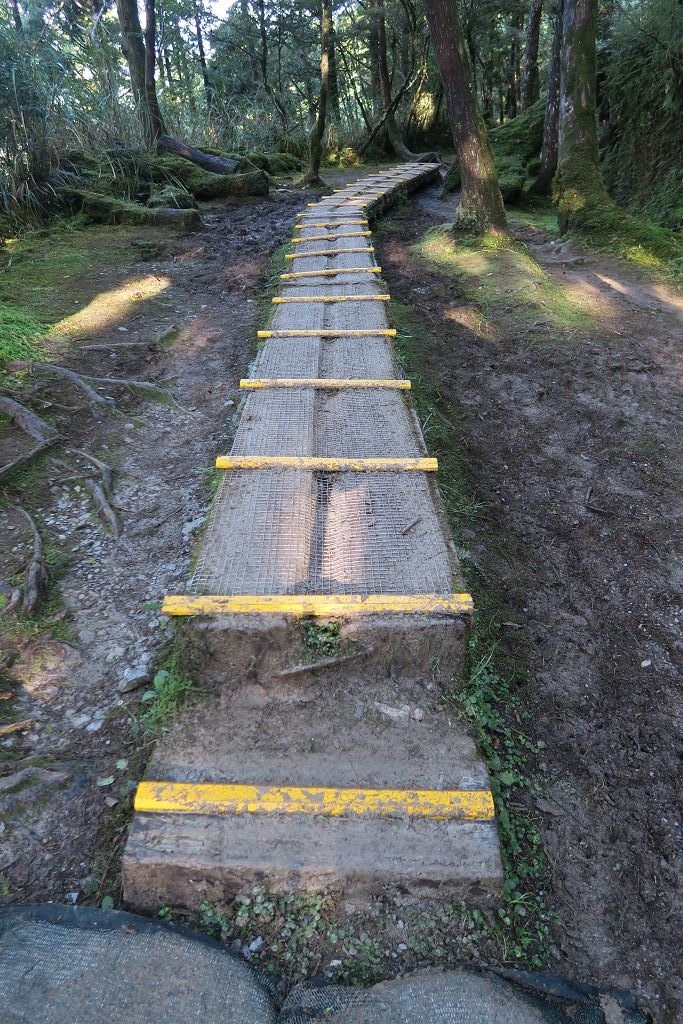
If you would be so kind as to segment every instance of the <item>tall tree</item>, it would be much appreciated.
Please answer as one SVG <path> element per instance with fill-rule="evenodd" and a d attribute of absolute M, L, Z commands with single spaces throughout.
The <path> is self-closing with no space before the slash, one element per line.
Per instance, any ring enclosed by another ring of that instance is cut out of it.
<path fill-rule="evenodd" d="M 306 184 L 317 184 L 321 183 L 320 174 L 320 166 L 322 158 L 323 142 L 326 123 L 329 92 L 329 58 L 330 36 L 332 25 L 332 13 L 331 0 L 322 0 L 320 17 L 321 29 L 321 49 L 320 82 L 317 116 L 309 134 L 309 168 L 304 180 Z"/>
<path fill-rule="evenodd" d="M 148 145 L 153 145 L 160 134 L 164 134 L 164 127 L 158 104 L 155 82 L 155 46 L 156 24 L 154 0 L 145 0 L 146 22 L 144 41 L 136 0 L 117 0 L 117 12 L 122 34 L 122 50 L 129 68 L 133 97 L 136 104 L 145 140 Z"/>
<path fill-rule="evenodd" d="M 432 41 L 443 83 L 454 145 L 461 172 L 462 196 L 456 219 L 456 228 L 482 234 L 489 229 L 505 231 L 507 227 L 505 212 L 485 126 L 478 107 L 472 71 L 461 26 L 457 0 L 424 0 Z"/>
<path fill-rule="evenodd" d="M 539 41 L 543 0 L 531 0 L 528 15 L 525 43 L 524 61 L 521 86 L 521 110 L 525 110 L 538 99 L 540 91 L 538 60 Z"/>
<path fill-rule="evenodd" d="M 612 204 L 603 182 L 599 166 L 596 109 L 596 49 L 595 40 L 598 0 L 565 0 L 562 38 L 558 154 L 558 164 L 555 186 L 560 227 L 564 231 L 576 226 L 594 209 Z"/>
<path fill-rule="evenodd" d="M 552 47 L 547 88 L 547 96 L 544 116 L 543 139 L 540 170 L 534 189 L 543 195 L 549 193 L 557 165 L 560 94 L 561 55 L 563 23 L 564 0 L 558 0 L 556 9 Z"/>
<path fill-rule="evenodd" d="M 204 44 L 201 21 L 201 11 L 197 0 L 193 0 L 193 18 L 194 22 L 199 60 L 204 88 L 207 110 L 210 115 L 214 107 L 215 93 L 209 75 Z"/>
<path fill-rule="evenodd" d="M 402 159 L 411 160 L 414 156 L 407 147 L 399 131 L 394 112 L 395 101 L 392 101 L 392 95 L 391 80 L 388 66 L 386 36 L 386 25 L 384 0 L 375 0 L 374 8 L 377 25 L 377 64 L 384 105 L 385 115 L 384 124 L 388 140 L 395 154 Z"/>

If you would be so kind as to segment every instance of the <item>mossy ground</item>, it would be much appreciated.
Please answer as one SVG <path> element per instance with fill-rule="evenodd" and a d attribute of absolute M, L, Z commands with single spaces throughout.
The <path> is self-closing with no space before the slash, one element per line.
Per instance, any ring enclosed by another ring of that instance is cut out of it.
<path fill-rule="evenodd" d="M 533 258 L 525 246 L 506 236 L 490 234 L 478 239 L 456 238 L 448 225 L 430 230 L 414 248 L 414 252 L 440 273 L 457 278 L 461 296 L 475 303 L 478 311 L 474 311 L 475 328 L 488 337 L 494 337 L 503 330 L 515 329 L 525 331 L 530 341 L 540 342 L 550 331 L 571 337 L 575 332 L 590 329 L 594 323 L 588 304 L 550 277 Z"/>

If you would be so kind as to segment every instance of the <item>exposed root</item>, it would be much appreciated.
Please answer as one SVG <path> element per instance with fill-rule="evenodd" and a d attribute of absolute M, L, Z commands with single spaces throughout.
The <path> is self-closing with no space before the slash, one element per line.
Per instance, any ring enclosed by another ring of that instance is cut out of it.
<path fill-rule="evenodd" d="M 21 599 L 22 592 L 20 587 L 4 588 L 3 586 L 3 592 L 7 594 L 8 598 L 8 602 L 0 611 L 0 618 L 13 612 L 18 605 Z"/>
<path fill-rule="evenodd" d="M 103 519 L 110 525 L 113 537 L 118 540 L 120 534 L 120 526 L 115 513 L 109 503 L 103 490 L 97 482 L 87 476 L 83 478 L 84 485 L 91 495 L 98 512 Z"/>
<path fill-rule="evenodd" d="M 6 395 L 0 395 L 0 410 L 8 416 L 18 427 L 41 443 L 58 436 L 58 431 L 38 415 L 14 399 Z"/>
<path fill-rule="evenodd" d="M 96 467 L 100 473 L 102 482 L 102 486 L 105 493 L 110 493 L 113 482 L 113 474 L 110 466 L 92 455 L 79 449 L 68 449 L 69 453 L 77 455 L 92 463 Z"/>
<path fill-rule="evenodd" d="M 33 519 L 23 507 L 17 506 L 18 511 L 22 513 L 29 524 L 33 533 L 33 554 L 26 567 L 25 576 L 24 598 L 22 604 L 22 610 L 24 614 L 31 615 L 35 610 L 42 595 L 46 590 L 48 579 L 48 571 L 43 559 L 43 547 L 41 537 Z"/>
<path fill-rule="evenodd" d="M 23 360 L 10 363 L 8 368 L 12 371 L 27 369 L 29 373 L 40 372 L 47 373 L 51 375 L 64 377 L 70 381 L 85 394 L 91 407 L 105 407 L 109 408 L 114 404 L 112 399 L 101 395 L 88 383 L 88 378 L 66 368 L 52 364 Z"/>
<path fill-rule="evenodd" d="M 102 487 L 85 472 L 81 472 L 59 459 L 52 460 L 71 474 L 63 480 L 80 479 L 91 495 L 97 511 L 102 519 L 109 524 L 112 534 L 115 539 L 119 538 L 121 530 L 117 516 L 110 504 L 105 492 L 110 489 L 112 482 L 112 472 L 110 467 L 95 457 L 79 450 L 71 450 L 74 454 L 78 454 L 94 464 L 100 472 L 102 480 Z"/>
<path fill-rule="evenodd" d="M 0 480 L 14 470 L 30 461 L 36 456 L 54 445 L 60 439 L 58 434 L 31 449 L 0 468 Z"/>

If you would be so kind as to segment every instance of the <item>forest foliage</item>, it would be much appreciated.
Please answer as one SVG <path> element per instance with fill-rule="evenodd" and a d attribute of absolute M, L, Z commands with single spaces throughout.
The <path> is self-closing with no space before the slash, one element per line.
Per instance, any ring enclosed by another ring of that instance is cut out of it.
<path fill-rule="evenodd" d="M 6 235 L 15 226 L 74 209 L 68 189 L 84 188 L 128 202 L 167 197 L 171 206 L 193 205 L 178 193 L 204 199 L 184 180 L 193 172 L 176 159 L 154 167 L 129 54 L 124 55 L 120 17 L 129 0 L 0 0 L 0 209 Z M 207 0 L 145 1 L 139 44 L 143 60 L 148 39 L 144 15 L 153 12 L 153 82 L 165 131 L 198 147 L 248 158 L 244 170 L 291 175 L 302 170 L 321 101 L 320 3 L 289 4 L 275 0 L 236 0 L 219 19 Z M 678 0 L 603 0 L 599 7 L 597 39 L 597 117 L 602 171 L 612 197 L 625 209 L 675 231 L 683 225 L 683 7 Z M 451 160 L 452 143 L 443 87 L 434 55 L 422 0 L 345 0 L 329 4 L 331 27 L 325 62 L 328 76 L 323 151 L 327 164 L 341 165 L 431 149 Z M 460 18 L 481 114 L 488 127 L 504 200 L 514 204 L 533 194 L 540 164 L 546 96 L 559 0 L 461 1 Z"/>

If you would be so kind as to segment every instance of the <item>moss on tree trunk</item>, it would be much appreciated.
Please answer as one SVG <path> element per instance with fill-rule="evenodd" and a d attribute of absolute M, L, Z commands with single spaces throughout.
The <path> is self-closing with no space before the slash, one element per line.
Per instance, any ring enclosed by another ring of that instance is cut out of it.
<path fill-rule="evenodd" d="M 599 167 L 596 110 L 596 58 L 595 37 L 597 14 L 597 0 L 565 0 L 563 24 L 558 151 L 558 165 L 554 188 L 554 196 L 558 205 L 558 214 L 561 231 L 580 230 L 583 223 L 592 218 L 595 211 L 605 207 L 613 209 L 614 205 L 605 187 Z"/>

